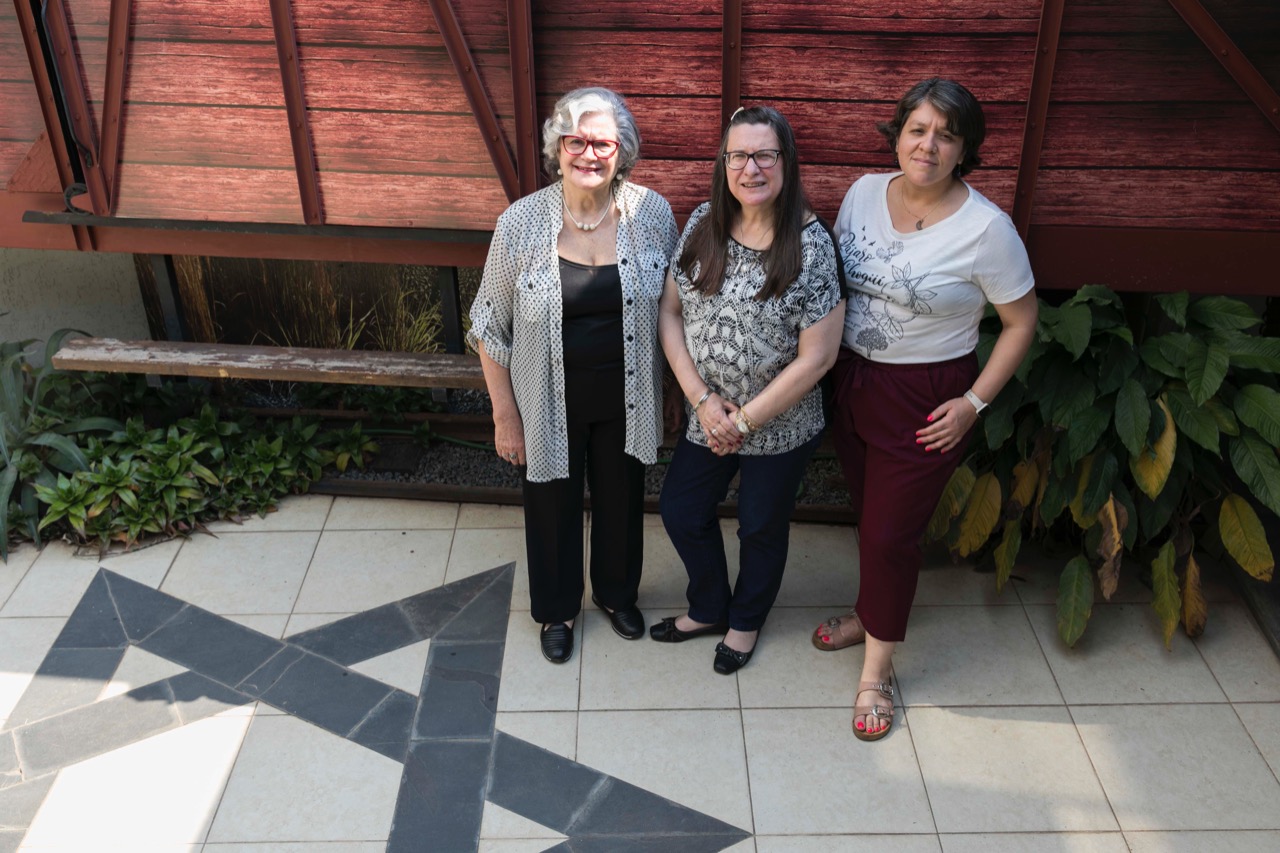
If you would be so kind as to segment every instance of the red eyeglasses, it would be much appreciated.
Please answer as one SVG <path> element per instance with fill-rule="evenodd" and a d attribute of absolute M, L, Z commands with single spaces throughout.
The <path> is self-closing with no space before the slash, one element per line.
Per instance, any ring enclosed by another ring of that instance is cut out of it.
<path fill-rule="evenodd" d="M 596 157 L 602 160 L 606 160 L 612 157 L 618 149 L 619 144 L 616 140 L 600 139 L 590 140 L 576 136 L 565 135 L 561 137 L 561 143 L 565 151 L 573 156 L 578 156 L 584 153 L 589 145 L 592 149 Z"/>

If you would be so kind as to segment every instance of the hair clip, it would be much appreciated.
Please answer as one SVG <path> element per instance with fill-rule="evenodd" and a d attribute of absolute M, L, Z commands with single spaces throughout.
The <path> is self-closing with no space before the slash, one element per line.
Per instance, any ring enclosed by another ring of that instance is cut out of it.
<path fill-rule="evenodd" d="M 746 108 L 742 106 L 739 106 L 730 117 L 730 124 L 733 120 L 739 113 L 743 112 Z"/>

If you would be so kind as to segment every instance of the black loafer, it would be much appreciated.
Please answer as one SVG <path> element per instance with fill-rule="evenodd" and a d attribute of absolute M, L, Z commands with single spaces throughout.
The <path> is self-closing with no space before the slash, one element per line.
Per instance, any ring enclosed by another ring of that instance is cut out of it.
<path fill-rule="evenodd" d="M 650 627 L 650 638 L 658 642 L 675 643 L 683 642 L 697 637 L 714 634 L 723 635 L 728 629 L 727 623 L 719 623 L 701 628 L 685 631 L 677 628 L 675 624 L 677 617 L 667 617 Z"/>
<path fill-rule="evenodd" d="M 574 643 L 574 630 L 564 623 L 543 624 L 540 635 L 540 641 L 542 654 L 548 661 L 559 664 L 567 662 L 572 656 Z"/>
<path fill-rule="evenodd" d="M 643 636 L 645 629 L 644 619 L 642 613 L 635 605 L 610 611 L 593 594 L 591 599 L 593 604 L 606 613 L 615 632 L 621 637 L 628 640 L 636 640 Z"/>
<path fill-rule="evenodd" d="M 735 650 L 720 642 L 715 649 L 714 669 L 718 674 L 729 675 L 744 667 L 750 660 L 754 650 L 745 652 Z"/>

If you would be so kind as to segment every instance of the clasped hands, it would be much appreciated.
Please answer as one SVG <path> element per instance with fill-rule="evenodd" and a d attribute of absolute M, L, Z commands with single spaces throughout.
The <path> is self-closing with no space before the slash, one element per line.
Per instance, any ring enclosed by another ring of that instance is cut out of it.
<path fill-rule="evenodd" d="M 696 413 L 711 450 L 718 456 L 723 456 L 737 452 L 741 447 L 746 436 L 739 431 L 734 419 L 739 407 L 730 401 L 724 399 L 718 394 L 713 392 L 702 404 Z"/>

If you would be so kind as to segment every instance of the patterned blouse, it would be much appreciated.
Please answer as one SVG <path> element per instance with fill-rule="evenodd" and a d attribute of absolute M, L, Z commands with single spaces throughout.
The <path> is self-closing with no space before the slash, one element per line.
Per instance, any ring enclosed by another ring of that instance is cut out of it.
<path fill-rule="evenodd" d="M 709 297 L 696 290 L 676 262 L 693 227 L 710 209 L 706 202 L 692 213 L 673 255 L 672 272 L 681 300 L 686 346 L 703 380 L 721 396 L 739 406 L 752 400 L 798 355 L 799 333 L 825 317 L 842 299 L 834 246 L 826 230 L 816 219 L 802 231 L 802 273 L 781 296 L 762 301 L 754 299 L 766 279 L 761 254 L 730 239 L 725 281 L 719 293 Z M 745 455 L 773 455 L 795 449 L 819 433 L 824 426 L 821 390 L 817 386 L 792 407 L 747 436 L 739 452 Z M 687 440 L 704 447 L 709 444 L 687 400 L 688 421 Z"/>
<path fill-rule="evenodd" d="M 470 311 L 471 327 L 467 337 L 473 348 L 483 342 L 486 355 L 510 372 L 515 397 L 523 422 L 528 479 L 537 483 L 569 477 L 562 324 L 562 300 L 557 241 L 562 225 L 563 186 L 559 182 L 514 202 L 498 219 L 478 292 Z M 627 404 L 625 451 L 646 464 L 654 464 L 662 433 L 660 356 L 657 344 L 657 305 L 664 285 L 668 260 L 678 233 L 670 206 L 660 194 L 638 185 L 620 181 L 614 196 L 620 213 L 616 247 L 622 285 L 625 383 Z"/>

